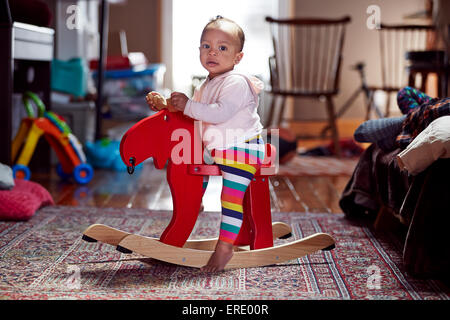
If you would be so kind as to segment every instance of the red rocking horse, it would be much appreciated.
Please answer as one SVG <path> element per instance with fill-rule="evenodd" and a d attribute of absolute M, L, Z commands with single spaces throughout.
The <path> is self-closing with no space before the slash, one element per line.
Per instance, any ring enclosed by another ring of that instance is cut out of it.
<path fill-rule="evenodd" d="M 191 118 L 187 117 L 180 112 L 173 112 L 165 109 L 138 122 L 123 135 L 120 147 L 121 156 L 130 173 L 134 172 L 134 167 L 152 156 L 156 168 L 163 169 L 167 162 L 167 180 L 171 191 L 173 203 L 173 217 L 159 239 L 132 234 L 100 224 L 91 225 L 83 234 L 83 239 L 89 241 L 99 241 L 114 245 L 122 252 L 135 252 L 142 255 L 167 262 L 185 266 L 198 267 L 204 266 L 213 252 L 217 239 L 188 240 L 199 214 L 203 191 L 202 193 L 203 175 L 221 175 L 218 165 L 206 164 L 203 159 L 203 148 L 198 127 Z M 237 250 L 224 269 L 268 265 L 301 257 L 319 250 L 331 250 L 336 243 L 330 235 L 323 233 L 318 233 L 302 239 L 278 246 L 273 247 L 273 239 L 289 237 L 292 229 L 286 224 L 278 222 L 272 224 L 268 178 L 275 173 L 275 149 L 272 145 L 266 144 L 266 156 L 262 166 L 256 173 L 246 192 L 244 200 L 244 220 L 236 242 Z"/>

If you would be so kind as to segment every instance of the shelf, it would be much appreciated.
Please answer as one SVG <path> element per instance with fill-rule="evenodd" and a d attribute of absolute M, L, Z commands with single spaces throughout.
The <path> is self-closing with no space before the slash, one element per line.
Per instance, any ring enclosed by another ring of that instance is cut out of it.
<path fill-rule="evenodd" d="M 40 61 L 51 61 L 53 57 L 54 30 L 49 28 L 41 27 L 18 22 L 13 22 L 13 49 L 12 51 L 13 59 Z"/>
<path fill-rule="evenodd" d="M 29 90 L 41 95 L 42 99 L 48 110 L 50 110 L 50 68 L 53 57 L 54 35 L 53 29 L 17 22 L 12 22 L 7 1 L 2 1 L 0 9 L 0 44 L 0 75 L 0 94 L 1 100 L 0 109 L 1 113 L 0 122 L 0 162 L 12 166 L 11 152 L 12 134 L 12 114 L 13 102 L 12 97 L 13 93 L 21 93 Z M 32 160 L 29 167 L 45 169 L 50 162 L 50 147 L 40 142 L 37 147 L 36 156 Z"/>

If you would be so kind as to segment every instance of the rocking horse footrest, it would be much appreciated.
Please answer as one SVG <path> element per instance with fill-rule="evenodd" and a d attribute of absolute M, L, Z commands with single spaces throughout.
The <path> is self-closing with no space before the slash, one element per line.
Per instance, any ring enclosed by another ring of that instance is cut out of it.
<path fill-rule="evenodd" d="M 218 165 L 212 165 L 200 164 L 196 165 L 192 164 L 188 166 L 188 174 L 195 175 L 218 176 L 222 174 Z M 255 176 L 272 176 L 276 174 L 276 167 L 272 165 L 262 165 L 260 169 L 255 173 Z"/>

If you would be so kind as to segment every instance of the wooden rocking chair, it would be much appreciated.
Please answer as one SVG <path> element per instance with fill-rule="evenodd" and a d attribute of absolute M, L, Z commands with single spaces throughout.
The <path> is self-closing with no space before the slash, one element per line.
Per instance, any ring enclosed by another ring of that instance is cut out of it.
<path fill-rule="evenodd" d="M 339 92 L 339 81 L 346 26 L 351 20 L 349 16 L 338 19 L 299 18 L 285 19 L 275 19 L 267 16 L 266 21 L 270 24 L 274 48 L 274 56 L 268 59 L 271 75 L 271 93 L 273 97 L 266 126 L 279 126 L 283 120 L 286 103 L 286 99 L 291 98 L 295 101 L 300 98 L 312 98 L 326 104 L 328 124 L 321 132 L 320 138 L 324 138 L 328 130 L 331 134 L 337 156 L 341 155 L 338 130 L 336 123 L 336 114 L 333 99 Z M 309 135 L 297 137 L 303 139 L 317 138 L 318 137 Z M 280 106 L 277 119 L 275 119 L 275 113 L 279 102 Z"/>

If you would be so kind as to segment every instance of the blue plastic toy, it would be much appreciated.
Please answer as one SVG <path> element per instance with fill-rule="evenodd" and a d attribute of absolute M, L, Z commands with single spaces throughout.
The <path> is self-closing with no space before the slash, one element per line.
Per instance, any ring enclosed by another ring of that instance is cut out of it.
<path fill-rule="evenodd" d="M 126 167 L 121 159 L 119 147 L 120 147 L 120 141 L 116 141 L 105 138 L 98 140 L 95 143 L 88 141 L 85 143 L 85 147 L 87 160 L 94 168 L 98 168 L 109 169 L 117 171 L 125 171 Z M 141 165 L 135 168 L 138 169 L 143 166 Z"/>

